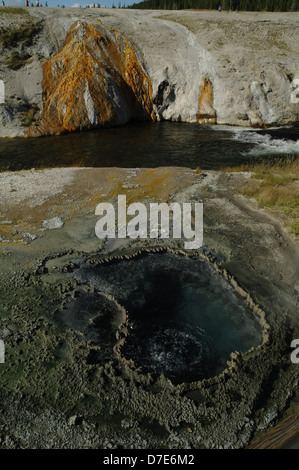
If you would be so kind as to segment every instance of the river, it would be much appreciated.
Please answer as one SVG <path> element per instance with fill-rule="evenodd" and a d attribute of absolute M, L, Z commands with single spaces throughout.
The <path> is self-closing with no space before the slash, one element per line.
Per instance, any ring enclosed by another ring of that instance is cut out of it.
<path fill-rule="evenodd" d="M 212 170 L 244 164 L 262 158 L 277 157 L 298 154 L 299 150 L 299 125 L 261 130 L 224 126 L 201 126 L 197 124 L 162 122 L 158 123 L 132 123 L 123 127 L 105 129 L 39 138 L 30 138 L 0 139 L 0 171 L 11 171 L 35 168 L 74 167 L 94 167 L 153 168 L 163 166 L 174 166 Z"/>

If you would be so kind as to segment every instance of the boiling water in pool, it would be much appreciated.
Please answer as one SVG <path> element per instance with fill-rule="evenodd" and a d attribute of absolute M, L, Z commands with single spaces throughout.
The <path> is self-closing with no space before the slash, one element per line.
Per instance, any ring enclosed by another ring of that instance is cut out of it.
<path fill-rule="evenodd" d="M 80 281 L 86 282 L 103 292 L 111 294 L 127 309 L 129 318 L 129 335 L 122 349 L 122 354 L 129 359 L 133 359 L 136 365 L 155 375 L 163 374 L 175 383 L 188 382 L 214 376 L 226 367 L 226 362 L 233 351 L 245 351 L 260 344 L 262 338 L 261 329 L 245 302 L 222 276 L 218 274 L 210 263 L 198 258 L 188 258 L 177 255 L 164 253 L 162 254 L 149 254 L 127 260 L 115 261 L 92 268 L 87 264 L 81 266 L 79 273 Z"/>

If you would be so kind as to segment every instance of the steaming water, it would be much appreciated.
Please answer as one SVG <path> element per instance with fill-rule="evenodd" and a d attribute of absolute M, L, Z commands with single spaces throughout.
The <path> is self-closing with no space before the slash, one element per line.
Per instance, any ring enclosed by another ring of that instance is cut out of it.
<path fill-rule="evenodd" d="M 98 167 L 142 167 L 179 166 L 193 168 L 200 167 L 204 169 L 219 169 L 226 166 L 233 166 L 245 163 L 257 158 L 267 158 L 274 155 L 282 156 L 299 152 L 299 126 L 275 128 L 264 131 L 225 126 L 200 126 L 196 124 L 161 122 L 163 123 L 134 123 L 121 128 L 103 129 L 82 133 L 76 133 L 55 137 L 47 137 L 36 139 L 0 139 L 0 170 L 14 170 L 36 168 L 46 168 L 75 166 Z"/>
<path fill-rule="evenodd" d="M 243 300 L 233 289 L 214 269 L 209 263 L 198 258 L 187 258 L 177 255 L 165 254 L 149 254 L 128 260 L 113 262 L 91 268 L 87 265 L 82 265 L 78 274 L 80 282 L 86 282 L 105 293 L 112 294 L 128 311 L 130 333 L 121 351 L 124 356 L 134 360 L 137 366 L 142 366 L 144 370 L 157 376 L 163 373 L 175 383 L 184 381 L 188 382 L 214 376 L 226 367 L 226 362 L 232 351 L 246 351 L 261 343 L 261 329 Z"/>

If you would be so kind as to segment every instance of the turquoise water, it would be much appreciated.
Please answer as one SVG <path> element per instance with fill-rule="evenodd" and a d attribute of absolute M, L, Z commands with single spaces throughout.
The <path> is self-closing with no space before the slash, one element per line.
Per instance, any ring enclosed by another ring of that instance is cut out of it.
<path fill-rule="evenodd" d="M 123 349 L 124 355 L 133 359 L 138 365 L 142 365 L 146 371 L 151 372 L 157 375 L 163 373 L 175 383 L 186 381 L 191 381 L 214 376 L 223 369 L 231 352 L 236 351 L 247 351 L 253 346 L 257 346 L 261 339 L 260 333 L 249 314 L 243 302 L 225 282 L 221 277 L 212 273 L 200 287 L 201 279 L 200 272 L 181 271 L 163 267 L 153 271 L 145 273 L 144 283 L 133 293 L 125 304 L 129 313 L 131 333 Z"/>
<path fill-rule="evenodd" d="M 129 325 L 129 334 L 121 352 L 126 358 L 133 359 L 137 366 L 142 366 L 143 370 L 157 376 L 163 374 L 175 383 L 188 382 L 215 376 L 225 368 L 232 351 L 245 351 L 260 344 L 262 338 L 261 329 L 244 301 L 224 278 L 216 272 L 211 264 L 199 258 L 187 258 L 178 255 L 164 254 L 147 254 L 129 260 L 115 261 L 91 268 L 88 264 L 82 263 L 75 276 L 80 282 L 85 282 L 104 293 L 113 295 L 128 311 Z"/>

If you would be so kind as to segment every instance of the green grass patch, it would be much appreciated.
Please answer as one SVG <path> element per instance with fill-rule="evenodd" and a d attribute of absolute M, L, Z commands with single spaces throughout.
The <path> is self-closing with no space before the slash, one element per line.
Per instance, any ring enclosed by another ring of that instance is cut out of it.
<path fill-rule="evenodd" d="M 12 7 L 6 6 L 5 8 L 0 10 L 0 16 L 3 15 L 24 15 L 28 16 L 29 14 L 25 7 L 24 8 L 20 7 Z"/>
<path fill-rule="evenodd" d="M 41 31 L 42 27 L 42 22 L 36 23 L 28 22 L 24 24 L 15 28 L 0 28 L 0 42 L 3 48 L 8 48 L 15 47 L 21 45 L 26 47 L 31 46 L 36 35 Z"/>
<path fill-rule="evenodd" d="M 295 235 L 299 235 L 299 160 L 298 155 L 270 161 L 269 160 L 258 163 L 249 164 L 234 168 L 227 168 L 223 171 L 248 171 L 252 173 L 251 178 L 239 191 L 245 196 L 254 198 L 257 200 L 259 207 L 268 207 L 279 211 L 284 215 L 291 230 Z"/>
<path fill-rule="evenodd" d="M 35 120 L 35 116 L 38 110 L 39 110 L 38 106 L 34 105 L 28 108 L 28 111 L 22 113 L 21 116 L 21 122 L 24 127 L 29 127 Z"/>
<path fill-rule="evenodd" d="M 29 54 L 24 53 L 20 53 L 16 51 L 13 51 L 10 55 L 8 59 L 6 60 L 6 64 L 9 68 L 13 70 L 17 70 L 19 69 L 26 64 L 31 57 Z"/>
<path fill-rule="evenodd" d="M 294 222 L 292 225 L 292 231 L 295 235 L 299 236 L 299 222 Z"/>

